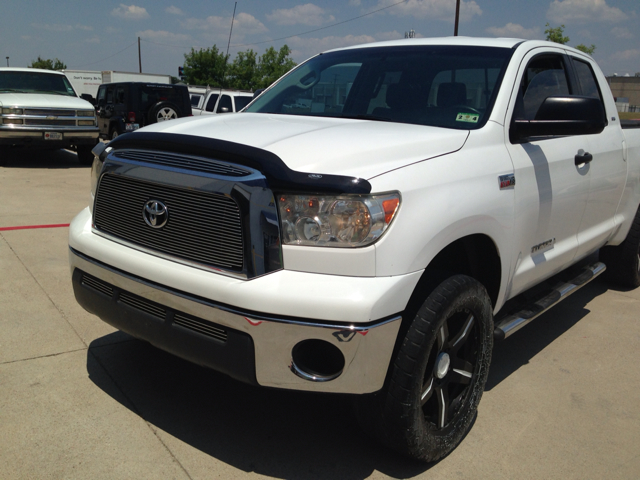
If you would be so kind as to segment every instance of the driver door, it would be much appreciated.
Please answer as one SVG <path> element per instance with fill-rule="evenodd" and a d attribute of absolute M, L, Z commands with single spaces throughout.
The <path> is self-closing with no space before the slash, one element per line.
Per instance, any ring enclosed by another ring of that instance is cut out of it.
<path fill-rule="evenodd" d="M 513 143 L 507 138 L 507 147 L 512 159 L 516 183 L 515 189 L 516 213 L 514 228 L 514 251 L 517 256 L 513 278 L 511 294 L 516 294 L 565 268 L 573 261 L 578 249 L 578 234 L 589 195 L 589 183 L 588 168 L 576 164 L 575 157 L 581 152 L 587 152 L 589 148 L 588 139 L 584 136 L 576 136 L 531 138 L 522 143 Z M 555 53 L 537 54 L 533 51 L 524 59 L 519 72 L 519 79 L 513 92 L 508 122 L 517 119 L 533 120 L 541 104 L 548 96 L 559 95 L 565 96 L 575 94 L 570 71 L 570 64 L 562 49 Z"/>

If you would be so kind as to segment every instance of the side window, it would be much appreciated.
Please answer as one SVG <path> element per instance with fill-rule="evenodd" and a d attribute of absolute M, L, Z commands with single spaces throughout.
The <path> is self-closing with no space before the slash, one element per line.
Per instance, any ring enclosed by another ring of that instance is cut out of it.
<path fill-rule="evenodd" d="M 233 112 L 233 109 L 231 101 L 231 97 L 228 95 L 222 95 L 218 104 L 217 108 L 216 113 L 226 113 Z"/>
<path fill-rule="evenodd" d="M 114 103 L 119 104 L 123 104 L 124 102 L 125 95 L 125 91 L 124 87 L 118 87 L 115 92 L 115 96 Z"/>
<path fill-rule="evenodd" d="M 515 118 L 519 119 L 534 120 L 539 108 L 547 97 L 552 96 L 566 96 L 571 94 L 568 83 L 566 71 L 562 57 L 558 55 L 545 55 L 545 56 L 534 58 L 527 66 L 522 79 L 516 106 Z"/>
<path fill-rule="evenodd" d="M 602 100 L 595 75 L 590 65 L 586 62 L 573 58 L 573 61 L 582 95 Z"/>
<path fill-rule="evenodd" d="M 106 93 L 106 103 L 109 104 L 113 104 L 114 96 L 114 90 L 111 86 L 111 88 L 107 88 Z"/>
<path fill-rule="evenodd" d="M 211 94 L 207 103 L 205 110 L 209 112 L 213 112 L 218 98 L 220 96 L 217 94 Z"/>
<path fill-rule="evenodd" d="M 199 104 L 202 97 L 201 95 L 193 94 L 191 94 L 190 99 L 192 107 L 196 107 L 197 108 Z"/>
<path fill-rule="evenodd" d="M 236 112 L 241 110 L 249 104 L 253 98 L 254 97 L 246 96 L 235 96 L 234 99 L 236 110 L 235 109 Z"/>
<path fill-rule="evenodd" d="M 103 104 L 105 102 L 106 98 L 106 88 L 99 88 L 97 95 L 97 99 L 98 103 L 102 100 Z"/>

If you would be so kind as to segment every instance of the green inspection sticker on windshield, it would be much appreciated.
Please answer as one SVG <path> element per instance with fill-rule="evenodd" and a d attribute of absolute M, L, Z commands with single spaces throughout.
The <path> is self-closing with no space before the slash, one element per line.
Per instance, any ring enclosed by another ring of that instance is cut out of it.
<path fill-rule="evenodd" d="M 478 123 L 479 119 L 479 114 L 471 113 L 458 113 L 456 119 L 456 121 L 461 122 L 474 123 Z"/>

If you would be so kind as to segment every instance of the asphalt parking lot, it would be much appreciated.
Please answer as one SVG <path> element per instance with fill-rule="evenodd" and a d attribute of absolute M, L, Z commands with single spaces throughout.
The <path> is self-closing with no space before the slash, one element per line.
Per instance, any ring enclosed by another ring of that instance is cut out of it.
<path fill-rule="evenodd" d="M 65 225 L 89 202 L 89 168 L 78 165 L 74 152 L 62 151 L 23 154 L 0 169 L 0 479 L 126 479 L 287 478 L 314 479 L 409 478 L 432 479 L 637 479 L 640 475 L 640 290 L 623 291 L 596 280 L 504 342 L 496 345 L 489 379 L 473 430 L 452 454 L 433 466 L 415 463 L 384 449 L 360 431 L 352 414 L 350 398 L 254 388 L 172 356 L 116 331 L 77 305 L 73 296 L 67 257 L 67 227 L 17 229 L 13 227 Z"/>

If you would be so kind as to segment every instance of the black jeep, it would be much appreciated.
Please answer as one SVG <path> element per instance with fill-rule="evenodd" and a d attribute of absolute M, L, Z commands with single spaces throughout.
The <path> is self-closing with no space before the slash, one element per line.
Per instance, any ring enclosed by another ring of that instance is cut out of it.
<path fill-rule="evenodd" d="M 97 104 L 98 122 L 101 138 L 112 139 L 123 133 L 129 132 L 153 123 L 192 115 L 191 105 L 187 85 L 156 84 L 143 82 L 120 82 L 100 85 L 97 96 Z"/>

